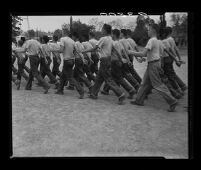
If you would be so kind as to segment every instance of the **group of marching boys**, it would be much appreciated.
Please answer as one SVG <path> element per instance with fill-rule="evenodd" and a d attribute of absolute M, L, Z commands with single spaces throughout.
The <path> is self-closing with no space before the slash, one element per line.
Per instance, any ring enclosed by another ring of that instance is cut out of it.
<path fill-rule="evenodd" d="M 28 40 L 22 37 L 17 43 L 12 42 L 12 70 L 16 77 L 12 73 L 12 81 L 16 84 L 18 91 L 20 88 L 21 76 L 27 81 L 25 89 L 32 90 L 32 83 L 34 78 L 38 80 L 38 85 L 44 88 L 44 93 L 47 94 L 51 84 L 55 84 L 56 94 L 64 95 L 64 87 L 70 90 L 76 89 L 79 94 L 80 99 L 84 99 L 84 85 L 88 88 L 89 97 L 96 100 L 101 87 L 104 82 L 104 86 L 101 93 L 108 96 L 111 89 L 118 98 L 118 104 L 123 104 L 126 98 L 126 94 L 122 90 L 123 87 L 128 94 L 127 98 L 132 99 L 135 94 L 136 98 L 130 102 L 130 104 L 144 106 L 144 99 L 148 99 L 148 95 L 152 93 L 151 89 L 155 89 L 166 101 L 169 105 L 168 111 L 173 112 L 178 104 L 178 100 L 183 96 L 187 87 L 174 71 L 173 63 L 180 67 L 184 63 L 181 58 L 174 40 L 171 36 L 172 28 L 167 26 L 163 31 L 162 39 L 157 39 L 159 30 L 158 25 L 153 23 L 148 28 L 148 35 L 150 38 L 143 51 L 139 51 L 135 42 L 131 37 L 131 30 L 121 29 L 112 29 L 110 25 L 104 24 L 102 28 L 102 36 L 99 41 L 95 39 L 95 34 L 91 32 L 86 36 L 74 32 L 70 35 L 66 35 L 60 38 L 57 34 L 53 35 L 53 42 L 50 43 L 48 36 L 42 36 L 39 42 L 32 37 Z M 143 79 L 139 76 L 134 67 L 134 58 L 140 63 L 147 61 L 147 67 Z M 14 63 L 17 57 L 18 69 L 14 68 Z M 30 63 L 30 69 L 25 65 L 28 58 Z M 63 66 L 62 71 L 58 70 L 62 61 Z M 53 66 L 51 71 L 50 66 L 53 59 Z M 46 81 L 45 76 L 49 78 L 49 82 Z M 30 75 L 28 77 L 25 71 Z M 62 55 L 63 60 L 60 59 Z M 38 68 L 40 64 L 40 71 Z"/>

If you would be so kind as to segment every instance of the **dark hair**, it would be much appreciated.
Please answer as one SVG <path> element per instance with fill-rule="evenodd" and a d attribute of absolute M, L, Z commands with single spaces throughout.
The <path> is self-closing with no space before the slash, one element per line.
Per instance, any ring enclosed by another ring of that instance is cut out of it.
<path fill-rule="evenodd" d="M 155 30 L 155 31 L 158 36 L 159 32 L 159 28 L 158 24 L 153 24 L 149 26 L 154 30 Z"/>
<path fill-rule="evenodd" d="M 83 34 L 82 38 L 83 36 L 83 41 L 88 41 L 89 39 L 88 34 Z"/>
<path fill-rule="evenodd" d="M 18 42 L 18 45 L 21 47 L 23 44 L 24 43 L 23 40 L 20 39 Z"/>
<path fill-rule="evenodd" d="M 23 42 L 23 44 L 26 40 L 25 37 L 21 37 L 21 39 Z"/>
<path fill-rule="evenodd" d="M 127 29 L 127 35 L 130 36 L 131 36 L 132 32 L 130 29 Z"/>
<path fill-rule="evenodd" d="M 89 32 L 89 36 L 94 37 L 95 37 L 95 36 L 94 32 Z"/>
<path fill-rule="evenodd" d="M 103 27 L 104 31 L 105 30 L 107 34 L 111 34 L 112 28 L 110 25 L 106 24 L 104 24 Z"/>
<path fill-rule="evenodd" d="M 59 38 L 58 35 L 54 34 L 53 36 L 53 40 L 56 41 L 58 41 Z"/>
<path fill-rule="evenodd" d="M 127 36 L 127 30 L 125 29 L 121 29 L 121 33 L 125 36 Z"/>
<path fill-rule="evenodd" d="M 76 33 L 75 30 L 72 34 L 72 36 L 77 37 L 75 38 L 79 39 L 79 35 L 77 31 Z"/>
<path fill-rule="evenodd" d="M 45 34 L 42 38 L 45 43 L 48 43 L 49 41 L 49 37 L 46 35 Z"/>
<path fill-rule="evenodd" d="M 118 29 L 114 29 L 113 31 L 112 29 L 112 34 L 114 34 L 118 39 L 120 36 L 120 31 Z"/>
<path fill-rule="evenodd" d="M 172 28 L 170 27 L 166 27 L 167 31 L 167 35 L 171 34 L 172 32 Z"/>

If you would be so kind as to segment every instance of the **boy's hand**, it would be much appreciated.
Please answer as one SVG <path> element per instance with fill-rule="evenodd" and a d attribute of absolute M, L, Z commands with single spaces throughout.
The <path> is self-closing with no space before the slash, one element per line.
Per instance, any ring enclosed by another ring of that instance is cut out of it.
<path fill-rule="evenodd" d="M 182 60 L 180 60 L 178 61 L 182 64 L 186 64 L 186 62 Z"/>
<path fill-rule="evenodd" d="M 86 59 L 83 59 L 83 63 L 87 65 L 88 63 Z"/>
<path fill-rule="evenodd" d="M 178 61 L 176 61 L 176 64 L 179 68 L 181 65 L 182 64 Z"/>

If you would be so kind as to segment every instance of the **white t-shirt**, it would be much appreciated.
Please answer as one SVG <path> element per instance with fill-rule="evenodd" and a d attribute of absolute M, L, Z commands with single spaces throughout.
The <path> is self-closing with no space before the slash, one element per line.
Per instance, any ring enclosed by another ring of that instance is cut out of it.
<path fill-rule="evenodd" d="M 90 44 L 92 43 L 89 43 L 87 40 L 86 42 L 82 42 L 82 44 L 85 50 L 92 49 L 94 47 Z M 86 53 L 88 56 L 89 57 L 91 58 L 91 52 Z"/>
<path fill-rule="evenodd" d="M 82 51 L 84 51 L 84 46 L 78 41 L 76 41 L 75 44 L 75 50 L 82 56 L 83 56 Z M 75 57 L 78 58 L 80 58 L 80 56 L 76 53 L 75 52 Z"/>
<path fill-rule="evenodd" d="M 158 60 L 160 59 L 161 49 L 161 44 L 159 40 L 155 37 L 151 38 L 150 38 L 145 48 L 148 49 L 147 57 L 147 61 L 149 62 L 151 61 Z"/>
<path fill-rule="evenodd" d="M 128 41 L 130 45 L 133 49 L 134 50 L 137 45 L 133 39 L 131 38 L 127 38 L 127 42 Z"/>
<path fill-rule="evenodd" d="M 113 41 L 113 48 L 115 48 L 118 52 L 121 56 L 122 54 L 122 58 L 123 56 L 124 58 L 123 53 L 124 48 L 122 44 L 117 40 L 118 41 Z M 117 53 L 112 50 L 112 56 L 111 54 L 112 58 L 111 56 L 112 60 L 118 60 L 119 59 L 117 55 L 115 54 Z"/>
<path fill-rule="evenodd" d="M 89 42 L 93 47 L 94 48 L 98 42 L 98 40 L 97 40 L 93 38 L 94 39 L 90 39 Z M 100 50 L 98 48 L 95 52 L 96 55 L 100 56 Z M 92 53 L 93 53 L 93 52 L 92 51 Z"/>
<path fill-rule="evenodd" d="M 73 59 L 74 57 L 74 56 L 73 52 L 75 43 L 71 38 L 66 36 L 67 37 L 63 37 L 60 39 L 60 43 L 62 43 L 59 45 L 64 47 L 63 55 L 63 59 L 66 60 Z"/>
<path fill-rule="evenodd" d="M 172 37 L 168 37 L 166 40 L 168 41 L 170 46 L 173 51 L 174 49 L 176 45 L 176 44 L 173 38 Z"/>
<path fill-rule="evenodd" d="M 26 50 L 27 48 L 27 54 L 30 55 L 38 55 L 39 49 L 41 45 L 40 44 L 37 40 L 31 39 L 32 40 L 27 40 L 23 46 Z"/>
<path fill-rule="evenodd" d="M 125 50 L 127 53 L 128 55 L 128 50 L 132 50 L 132 48 L 130 44 L 127 39 L 123 38 L 119 40 L 119 41 L 123 46 Z"/>
<path fill-rule="evenodd" d="M 60 53 L 59 52 L 55 52 L 55 51 L 60 49 L 60 42 L 55 42 L 57 43 L 49 43 L 49 45 L 51 49 L 51 52 L 52 50 L 54 54 L 53 57 L 58 56 L 60 56 Z"/>
<path fill-rule="evenodd" d="M 111 36 L 105 36 L 101 38 L 96 45 L 100 48 L 100 56 L 101 58 L 106 57 L 110 57 L 111 55 L 111 53 L 113 41 Z"/>

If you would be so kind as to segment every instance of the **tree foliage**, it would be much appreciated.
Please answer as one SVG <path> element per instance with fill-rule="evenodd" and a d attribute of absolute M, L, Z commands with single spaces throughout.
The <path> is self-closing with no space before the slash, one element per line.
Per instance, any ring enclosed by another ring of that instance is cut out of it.
<path fill-rule="evenodd" d="M 22 18 L 18 16 L 12 16 L 12 36 L 15 36 L 13 37 L 20 35 L 21 31 L 19 25 L 22 20 Z"/>

